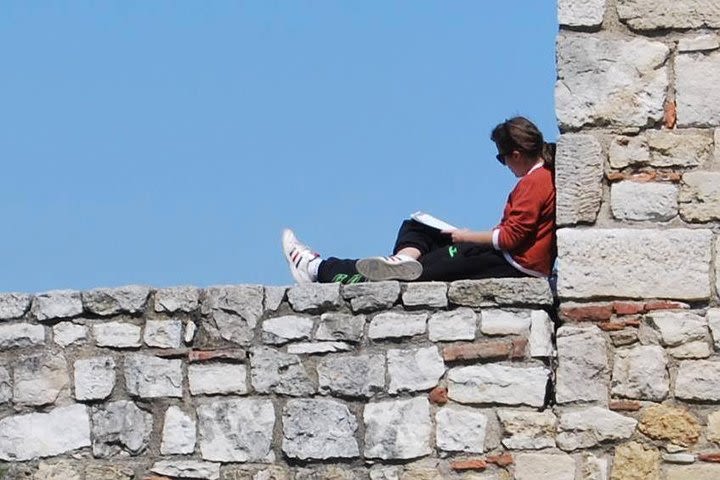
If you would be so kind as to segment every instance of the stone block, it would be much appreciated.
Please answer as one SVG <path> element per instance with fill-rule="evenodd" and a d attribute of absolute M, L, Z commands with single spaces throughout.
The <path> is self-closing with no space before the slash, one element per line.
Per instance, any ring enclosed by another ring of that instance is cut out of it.
<path fill-rule="evenodd" d="M 200 289 L 190 286 L 180 286 L 168 288 L 158 289 L 154 294 L 154 310 L 157 312 L 173 313 L 180 312 L 190 313 L 198 309 L 200 300 Z"/>
<path fill-rule="evenodd" d="M 188 372 L 189 388 L 192 395 L 233 394 L 243 395 L 249 392 L 246 380 L 247 372 L 245 365 L 234 364 L 230 363 L 215 363 L 192 364 L 188 366 Z"/>
<path fill-rule="evenodd" d="M 365 438 L 365 446 L 364 457 L 369 458 L 378 458 L 386 460 L 396 460 L 417 458 L 428 455 L 432 452 L 430 441 L 432 427 L 429 404 L 427 398 L 414 398 L 407 400 L 386 401 L 367 404 L 364 410 Z"/>
<path fill-rule="evenodd" d="M 680 214 L 683 219 L 689 222 L 707 222 L 716 220 L 720 220 L 720 172 L 694 171 L 683 174 L 682 185 L 679 196 L 680 210 Z"/>
<path fill-rule="evenodd" d="M 57 408 L 47 413 L 33 413 L 22 415 L 9 416 L 0 420 L 0 460 L 15 462 L 30 460 L 42 457 L 55 456 L 81 448 L 90 446 L 90 422 L 86 406 L 75 404 Z"/>
<path fill-rule="evenodd" d="M 674 167 L 693 168 L 706 162 L 711 158 L 713 142 L 709 135 L 698 133 L 677 133 L 673 131 L 661 130 L 650 130 L 645 133 L 650 153 L 649 165 L 661 168 Z"/>
<path fill-rule="evenodd" d="M 712 336 L 714 342 L 715 350 L 720 350 L 720 308 L 714 308 L 708 310 L 706 317 Z M 720 265 L 719 261 L 716 265 Z"/>
<path fill-rule="evenodd" d="M 196 437 L 196 423 L 191 417 L 176 406 L 171 406 L 166 409 L 162 432 L 162 439 L 160 449 L 161 455 L 184 454 L 191 454 L 195 451 Z"/>
<path fill-rule="evenodd" d="M 334 310 L 342 305 L 342 299 L 340 293 L 340 284 L 335 283 L 322 284 L 318 283 L 296 285 L 288 290 L 288 300 L 293 309 L 298 312 L 309 312 Z"/>
<path fill-rule="evenodd" d="M 395 281 L 386 281 L 382 282 L 372 282 L 344 285 L 342 288 L 342 295 L 345 300 L 349 300 L 353 312 L 366 312 L 391 308 L 399 299 L 401 290 L 399 282 Z"/>
<path fill-rule="evenodd" d="M 125 357 L 124 366 L 124 374 L 126 387 L 129 394 L 143 398 L 176 397 L 182 397 L 182 386 L 183 382 L 182 361 L 178 359 L 164 359 L 149 355 L 139 354 L 130 354 Z"/>
<path fill-rule="evenodd" d="M 596 297 L 644 298 L 667 298 L 685 300 L 701 300 L 710 298 L 709 272 L 712 232 L 708 230 L 692 229 L 645 230 L 629 229 L 559 229 L 558 234 L 559 267 L 558 292 L 562 298 L 587 300 Z"/>
<path fill-rule="evenodd" d="M 622 169 L 632 165 L 635 166 L 649 165 L 651 161 L 649 146 L 646 135 L 630 136 L 618 136 L 611 142 L 608 154 L 610 167 L 617 169 Z"/>
<path fill-rule="evenodd" d="M 532 358 L 545 358 L 554 356 L 553 336 L 554 332 L 554 324 L 547 312 L 541 310 L 531 311 L 531 325 L 529 339 L 529 353 Z"/>
<path fill-rule="evenodd" d="M 151 414 L 137 407 L 133 402 L 122 400 L 105 404 L 92 413 L 92 438 L 93 456 L 98 457 L 106 457 L 128 455 L 138 455 L 144 452 L 148 448 L 153 422 L 153 418 Z"/>
<path fill-rule="evenodd" d="M 558 37 L 557 46 L 558 79 L 555 90 L 556 108 L 561 130 L 574 129 L 592 125 L 609 125 L 621 127 L 643 127 L 663 120 L 664 104 L 669 81 L 669 72 L 667 61 L 670 51 L 668 47 L 662 43 L 638 37 L 625 38 L 610 34 L 592 34 L 561 32 Z"/>
<path fill-rule="evenodd" d="M 512 410 L 498 410 L 497 414 L 503 430 L 502 444 L 509 449 L 518 449 L 522 450 L 552 448 L 556 446 L 555 438 L 557 419 L 554 413 L 549 409 L 542 412 L 535 412 Z"/>
<path fill-rule="evenodd" d="M 11 377 L 8 369 L 4 367 L 0 367 L 0 404 L 6 403 L 12 399 L 12 386 Z"/>
<path fill-rule="evenodd" d="M 606 5 L 606 0 L 559 0 L 558 5 L 558 20 L 561 25 L 573 27 L 596 27 L 601 25 L 603 21 Z"/>
<path fill-rule="evenodd" d="M 375 340 L 390 338 L 399 338 L 425 334 L 427 326 L 428 313 L 403 313 L 390 311 L 377 314 L 370 322 L 368 330 L 368 338 Z"/>
<path fill-rule="evenodd" d="M 113 315 L 123 313 L 135 314 L 143 311 L 145 307 L 150 291 L 150 287 L 133 285 L 114 288 L 102 288 L 81 293 L 82 301 L 85 310 L 94 314 L 102 316 Z"/>
<path fill-rule="evenodd" d="M 658 451 L 652 447 L 643 445 L 636 442 L 629 442 L 616 448 L 612 471 L 611 480 L 660 480 L 660 455 Z"/>
<path fill-rule="evenodd" d="M 611 391 L 613 395 L 633 399 L 655 401 L 662 401 L 667 397 L 669 390 L 669 377 L 667 369 L 667 359 L 662 348 L 658 346 L 651 345 L 647 346 L 636 346 L 631 348 L 616 351 L 615 356 L 612 377 Z"/>
<path fill-rule="evenodd" d="M 271 448 L 275 421 L 275 413 L 272 401 L 268 399 L 228 399 L 200 405 L 197 409 L 200 451 L 203 459 L 212 461 L 229 462 L 274 462 L 274 455 Z"/>
<path fill-rule="evenodd" d="M 68 318 L 76 316 L 82 313 L 83 309 L 80 292 L 68 290 L 55 290 L 36 295 L 32 301 L 31 312 L 35 318 L 40 321 L 49 320 L 57 318 Z"/>
<path fill-rule="evenodd" d="M 428 390 L 436 386 L 445 371 L 444 363 L 436 345 L 427 348 L 407 349 L 388 349 L 387 354 L 389 385 L 389 393 L 394 394 L 401 392 L 408 392 Z"/>
<path fill-rule="evenodd" d="M 441 341 L 474 340 L 475 339 L 477 324 L 477 315 L 472 309 L 465 307 L 461 307 L 454 310 L 433 313 L 428 322 L 428 332 L 430 341 L 434 342 Z"/>
<path fill-rule="evenodd" d="M 115 385 L 116 376 L 115 367 L 115 362 L 112 357 L 106 356 L 102 356 L 76 360 L 74 364 L 74 375 L 75 397 L 78 400 L 101 400 L 110 396 Z"/>
<path fill-rule="evenodd" d="M 708 415 L 707 420 L 707 427 L 706 434 L 707 440 L 712 441 L 710 442 L 720 443 L 720 410 L 716 410 Z"/>
<path fill-rule="evenodd" d="M 675 385 L 675 397 L 685 400 L 694 400 L 707 402 L 720 400 L 720 362 L 707 360 L 699 360 L 695 361 L 689 360 L 680 362 Z"/>
<path fill-rule="evenodd" d="M 310 338 L 314 325 L 312 318 L 291 315 L 266 319 L 262 324 L 263 338 L 264 343 L 279 345 L 296 340 L 306 340 Z"/>
<path fill-rule="evenodd" d="M 259 393 L 274 393 L 295 396 L 304 396 L 314 393 L 316 389 L 300 359 L 297 355 L 286 354 L 270 348 L 259 347 L 252 350 L 251 355 L 251 378 L 254 389 Z"/>
<path fill-rule="evenodd" d="M 669 348 L 668 352 L 673 358 L 680 359 L 693 359 L 708 358 L 712 352 L 710 345 L 704 340 L 699 341 L 692 341 L 673 348 Z"/>
<path fill-rule="evenodd" d="M 348 356 L 328 356 L 318 362 L 317 369 L 320 391 L 324 394 L 355 397 L 370 397 L 375 394 L 383 391 L 385 383 L 385 357 L 380 354 L 372 354 L 368 355 Z"/>
<path fill-rule="evenodd" d="M 33 477 L 32 475 L 32 480 L 82 480 L 82 469 L 81 465 L 65 460 L 59 460 L 61 461 L 47 462 L 40 462 L 37 471 Z"/>
<path fill-rule="evenodd" d="M 461 280 L 450 283 L 448 294 L 449 302 L 459 305 L 471 307 L 546 305 L 553 305 L 553 298 L 548 281 L 545 279 L 529 278 L 493 278 L 478 280 Z"/>
<path fill-rule="evenodd" d="M 84 325 L 78 325 L 71 322 L 61 322 L 53 326 L 53 338 L 54 342 L 62 347 L 67 347 L 71 345 L 83 343 L 88 339 L 88 328 Z"/>
<path fill-rule="evenodd" d="M 264 302 L 264 309 L 267 311 L 276 311 L 280 306 L 285 299 L 288 287 L 282 286 L 265 286 L 264 289 L 265 293 Z"/>
<path fill-rule="evenodd" d="M 445 308 L 448 304 L 447 295 L 447 284 L 444 282 L 417 282 L 415 283 L 408 283 L 405 287 L 402 297 L 403 304 L 407 307 Z"/>
<path fill-rule="evenodd" d="M 460 403 L 495 403 L 503 405 L 526 405 L 540 407 L 544 404 L 546 387 L 550 371 L 543 367 L 516 367 L 494 364 L 486 364 L 454 368 L 449 370 L 447 377 L 449 398 Z"/>
<path fill-rule="evenodd" d="M 91 479 L 96 480 L 134 480 L 135 476 L 132 466 L 127 465 L 93 464 L 88 464 L 85 469 L 85 479 L 87 480 Z"/>
<path fill-rule="evenodd" d="M 303 460 L 324 460 L 332 458 L 353 458 L 359 456 L 359 449 L 358 444 L 354 436 L 358 426 L 355 416 L 348 410 L 347 406 L 334 400 L 318 399 L 297 399 L 288 401 L 283 411 L 282 423 L 283 429 L 282 450 L 288 457 Z"/>
<path fill-rule="evenodd" d="M 263 312 L 264 288 L 259 285 L 240 285 L 236 286 L 215 286 L 207 288 L 201 303 L 201 314 L 210 315 L 217 325 L 223 338 L 238 343 L 248 343 L 252 338 L 252 332 Z"/>
<path fill-rule="evenodd" d="M 314 338 L 318 340 L 339 341 L 344 341 L 356 343 L 361 341 L 363 336 L 366 319 L 364 315 L 357 315 L 355 316 L 346 314 L 329 312 L 321 315 L 319 324 Z"/>
<path fill-rule="evenodd" d="M 613 216 L 617 219 L 628 221 L 667 221 L 678 215 L 678 189 L 675 185 L 666 183 L 645 183 L 629 181 L 624 181 L 611 185 L 611 208 Z"/>
<path fill-rule="evenodd" d="M 15 403 L 38 406 L 52 404 L 60 399 L 69 397 L 69 379 L 66 360 L 62 354 L 42 353 L 20 357 L 14 367 L 13 376 L 13 399 Z"/>
<path fill-rule="evenodd" d="M 656 331 L 660 342 L 664 346 L 675 347 L 696 340 L 704 340 L 707 336 L 708 331 L 706 319 L 698 314 L 689 312 L 678 312 L 658 311 L 649 313 L 644 317 L 647 324 Z"/>
<path fill-rule="evenodd" d="M 478 409 L 463 407 L 449 406 L 439 410 L 435 416 L 436 422 L 436 436 L 438 448 L 445 451 L 480 453 L 484 452 L 485 439 L 488 420 L 487 416 Z"/>
<path fill-rule="evenodd" d="M 32 296 L 24 293 L 0 293 L 0 320 L 9 320 L 23 317 L 30 307 Z"/>
<path fill-rule="evenodd" d="M 4 324 L 0 325 L 0 349 L 17 348 L 21 348 L 41 345 L 45 345 L 45 328 L 41 325 L 37 325 L 26 323 L 17 323 L 13 324 Z"/>
<path fill-rule="evenodd" d="M 144 338 L 145 344 L 151 347 L 164 348 L 180 348 L 182 341 L 182 322 L 179 320 L 155 320 L 149 319 L 145 321 Z"/>
<path fill-rule="evenodd" d="M 528 335 L 531 323 L 530 311 L 516 311 L 493 309 L 482 310 L 480 326 L 480 329 L 483 334 L 488 336 L 497 335 Z"/>
<path fill-rule="evenodd" d="M 556 392 L 557 402 L 561 404 L 579 401 L 590 402 L 607 402 L 607 395 L 609 379 L 609 364 L 607 354 L 607 341 L 601 330 L 596 327 L 583 328 L 564 326 L 557 331 L 558 368 L 557 366 Z"/>
<path fill-rule="evenodd" d="M 695 480 L 717 480 L 720 476 L 720 464 L 711 464 L 706 463 L 702 464 L 687 466 L 672 466 L 667 469 L 666 480 L 686 480 L 690 479 Z"/>
<path fill-rule="evenodd" d="M 557 225 L 573 225 L 579 223 L 595 223 L 602 199 L 602 184 L 604 157 L 600 143 L 595 136 L 584 134 L 564 134 L 558 139 L 557 146 L 555 175 L 557 188 L 556 205 Z"/>
<path fill-rule="evenodd" d="M 679 54 L 675 61 L 676 89 L 678 127 L 715 127 L 720 125 L 720 52 L 715 52 L 707 55 L 689 54 Z"/>
<path fill-rule="evenodd" d="M 688 447 L 698 442 L 701 432 L 701 428 L 697 419 L 689 412 L 683 408 L 669 406 L 667 405 L 653 405 L 643 410 L 642 414 L 642 418 L 638 428 L 642 433 L 652 439 L 659 440 L 668 441 L 676 445 Z"/>
<path fill-rule="evenodd" d="M 130 323 L 118 321 L 113 321 L 95 324 L 92 327 L 97 346 L 103 347 L 122 348 L 135 348 L 141 346 L 141 327 Z"/>
<path fill-rule="evenodd" d="M 565 454 L 553 454 L 526 453 L 515 456 L 515 480 L 574 480 L 576 467 L 574 458 Z"/>
<path fill-rule="evenodd" d="M 288 345 L 286 353 L 299 355 L 300 354 L 319 354 L 341 352 L 351 350 L 351 346 L 344 342 L 333 342 L 330 341 L 326 342 L 301 342 Z"/>
<path fill-rule="evenodd" d="M 620 19 L 634 29 L 641 30 L 674 29 L 683 29 L 707 27 L 720 28 L 720 6 L 713 0 L 697 0 L 687 1 L 665 0 L 619 0 L 617 8 Z"/>
<path fill-rule="evenodd" d="M 557 442 L 560 449 L 567 451 L 595 447 L 602 442 L 629 439 L 634 433 L 638 422 L 634 419 L 600 407 L 592 407 L 584 409 L 577 409 L 561 412 L 559 420 Z"/>
<path fill-rule="evenodd" d="M 194 460 L 180 460 L 174 459 L 156 462 L 152 467 L 151 471 L 158 474 L 181 479 L 185 478 L 196 480 L 220 480 L 220 463 L 206 462 Z"/>
<path fill-rule="evenodd" d="M 254 329 L 257 323 L 257 319 L 249 315 L 247 318 L 235 313 L 230 313 L 223 310 L 213 310 L 210 314 L 211 319 L 215 324 L 222 338 L 231 342 L 244 346 L 251 346 L 254 336 Z"/>

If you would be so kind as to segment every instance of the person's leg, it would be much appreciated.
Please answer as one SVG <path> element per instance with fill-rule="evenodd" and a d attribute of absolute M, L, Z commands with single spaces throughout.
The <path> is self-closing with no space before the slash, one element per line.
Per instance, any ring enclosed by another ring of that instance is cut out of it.
<path fill-rule="evenodd" d="M 435 249 L 451 245 L 452 241 L 450 236 L 442 233 L 438 230 L 421 223 L 414 220 L 405 220 L 402 224 L 398 232 L 395 245 L 393 251 L 395 255 L 407 250 L 409 254 L 413 249 L 418 252 L 421 256 L 426 254 Z"/>
<path fill-rule="evenodd" d="M 423 273 L 416 281 L 451 281 L 465 279 L 497 278 L 512 277 L 523 277 L 528 276 L 514 267 L 504 258 L 503 253 L 489 246 L 485 247 L 472 244 L 458 244 L 433 250 L 419 259 L 423 267 Z"/>
<path fill-rule="evenodd" d="M 351 284 L 355 283 L 366 282 L 367 278 L 358 272 L 356 267 L 357 259 L 341 259 L 333 257 L 326 258 L 319 264 L 317 276 L 317 281 L 321 283 L 336 283 Z"/>

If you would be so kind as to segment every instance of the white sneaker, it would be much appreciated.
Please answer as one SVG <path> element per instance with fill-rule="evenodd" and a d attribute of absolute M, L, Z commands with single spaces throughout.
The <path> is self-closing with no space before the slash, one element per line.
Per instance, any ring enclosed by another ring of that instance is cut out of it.
<path fill-rule="evenodd" d="M 283 253 L 288 263 L 292 275 L 298 284 L 307 283 L 311 283 L 317 280 L 308 272 L 308 263 L 320 255 L 313 252 L 310 248 L 299 241 L 294 234 L 292 230 L 288 229 L 284 229 L 282 235 L 282 241 Z"/>
<path fill-rule="evenodd" d="M 422 273 L 422 264 L 418 261 L 413 259 L 392 256 L 388 257 L 372 257 L 361 259 L 356 262 L 356 267 L 359 273 L 371 281 L 394 280 L 410 281 L 418 278 Z"/>

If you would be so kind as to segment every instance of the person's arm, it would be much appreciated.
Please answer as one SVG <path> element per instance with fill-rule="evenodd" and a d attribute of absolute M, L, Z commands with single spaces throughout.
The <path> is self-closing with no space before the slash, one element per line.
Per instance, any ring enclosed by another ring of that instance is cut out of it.
<path fill-rule="evenodd" d="M 452 237 L 453 243 L 472 243 L 482 245 L 492 245 L 493 239 L 492 241 L 493 231 L 472 231 L 468 229 L 456 229 L 454 230 L 446 230 L 442 232 L 448 234 Z"/>

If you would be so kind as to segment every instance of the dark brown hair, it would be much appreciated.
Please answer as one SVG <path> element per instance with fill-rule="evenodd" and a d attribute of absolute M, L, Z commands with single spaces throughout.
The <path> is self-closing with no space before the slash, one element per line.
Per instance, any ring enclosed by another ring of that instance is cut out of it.
<path fill-rule="evenodd" d="M 545 143 L 542 134 L 533 122 L 524 117 L 517 116 L 497 125 L 493 130 L 491 134 L 491 139 L 496 145 L 500 154 L 506 154 L 516 150 L 528 156 L 537 157 L 542 157 L 546 164 L 550 169 L 554 168 L 555 156 L 555 143 Z"/>

